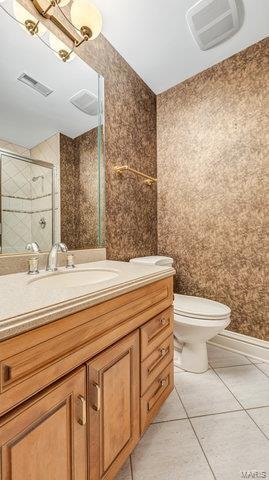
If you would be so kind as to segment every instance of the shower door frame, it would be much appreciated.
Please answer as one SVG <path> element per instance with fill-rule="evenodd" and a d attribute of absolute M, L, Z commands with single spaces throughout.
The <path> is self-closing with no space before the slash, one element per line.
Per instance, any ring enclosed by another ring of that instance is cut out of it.
<path fill-rule="evenodd" d="M 2 169 L 2 158 L 3 156 L 12 158 L 24 161 L 28 163 L 41 166 L 52 170 L 52 230 L 52 246 L 55 242 L 55 204 L 56 182 L 56 167 L 51 163 L 40 160 L 33 159 L 29 157 L 20 155 L 1 148 L 0 149 L 0 256 L 2 253 L 2 236 L 3 232 L 2 223 L 2 191 L 1 187 Z M 12 253 L 6 254 L 4 255 L 13 255 L 18 253 L 16 252 Z"/>

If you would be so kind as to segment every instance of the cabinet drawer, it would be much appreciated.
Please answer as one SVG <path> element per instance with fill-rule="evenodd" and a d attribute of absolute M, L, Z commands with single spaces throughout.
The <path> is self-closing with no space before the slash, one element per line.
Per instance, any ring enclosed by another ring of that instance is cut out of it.
<path fill-rule="evenodd" d="M 170 334 L 168 338 L 159 344 L 157 348 L 142 362 L 141 367 L 141 394 L 143 395 L 147 389 L 150 385 L 163 370 L 173 359 L 173 334 Z"/>
<path fill-rule="evenodd" d="M 168 335 L 173 333 L 173 308 L 172 306 L 158 315 L 141 327 L 141 360 L 143 360 L 149 356 L 159 345 L 162 342 L 168 337 Z"/>
<path fill-rule="evenodd" d="M 147 391 L 141 399 L 141 435 L 149 425 L 166 399 L 174 388 L 174 367 L 172 361 L 161 373 L 155 380 Z"/>

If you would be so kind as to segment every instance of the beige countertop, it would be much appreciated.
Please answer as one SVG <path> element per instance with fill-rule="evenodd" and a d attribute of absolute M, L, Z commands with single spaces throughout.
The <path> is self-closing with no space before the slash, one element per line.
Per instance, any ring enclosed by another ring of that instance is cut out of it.
<path fill-rule="evenodd" d="M 55 275 L 62 272 L 69 272 L 64 268 L 59 268 L 57 273 L 50 273 L 43 271 L 35 277 L 27 275 L 27 273 L 20 273 L 0 276 L 0 341 L 11 337 L 71 314 L 87 308 L 158 280 L 174 275 L 175 271 L 172 267 L 142 265 L 123 262 L 105 260 L 85 264 L 81 264 L 76 267 L 76 271 L 103 269 L 116 273 L 115 278 L 87 285 L 52 287 L 48 281 L 44 282 L 35 281 L 39 278 Z"/>

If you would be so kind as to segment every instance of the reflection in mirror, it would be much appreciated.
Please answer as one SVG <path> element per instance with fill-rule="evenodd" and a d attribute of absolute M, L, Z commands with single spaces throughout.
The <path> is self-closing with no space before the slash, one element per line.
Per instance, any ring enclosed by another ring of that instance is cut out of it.
<path fill-rule="evenodd" d="M 1 198 L 0 221 L 1 225 L 0 253 L 23 253 L 28 243 L 37 242 L 43 252 L 49 250 L 53 242 L 62 240 L 71 249 L 95 248 L 104 246 L 105 240 L 104 211 L 104 168 L 103 113 L 104 83 L 102 77 L 75 55 L 71 61 L 64 63 L 38 38 L 34 38 L 26 33 L 14 20 L 0 9 L 0 38 L 5 46 L 0 53 L 1 84 L 0 101 L 0 188 Z M 5 8 L 13 15 L 13 2 L 5 0 Z M 46 41 L 47 32 L 41 39 Z"/>

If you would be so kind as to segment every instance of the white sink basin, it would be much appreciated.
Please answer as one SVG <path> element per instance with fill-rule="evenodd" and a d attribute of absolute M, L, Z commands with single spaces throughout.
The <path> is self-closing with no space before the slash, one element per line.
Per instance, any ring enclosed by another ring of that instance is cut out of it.
<path fill-rule="evenodd" d="M 117 277 L 119 273 L 115 270 L 101 269 L 84 269 L 82 270 L 76 269 L 68 271 L 62 271 L 52 272 L 33 279 L 28 282 L 29 285 L 33 285 L 51 288 L 70 288 L 86 286 L 91 285 L 102 282 L 111 280 Z"/>

